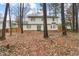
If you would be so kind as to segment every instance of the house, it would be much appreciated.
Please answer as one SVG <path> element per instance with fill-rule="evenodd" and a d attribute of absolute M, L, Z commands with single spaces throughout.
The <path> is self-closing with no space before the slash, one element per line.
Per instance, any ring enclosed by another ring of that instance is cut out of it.
<path fill-rule="evenodd" d="M 3 25 L 3 20 L 0 20 L 0 29 L 2 29 Z M 6 29 L 10 28 L 9 27 L 9 21 L 7 19 L 6 24 Z"/>
<path fill-rule="evenodd" d="M 16 31 L 15 28 L 16 30 L 18 26 L 17 26 L 15 21 L 11 21 L 12 25 L 12 29 L 14 30 L 11 31 L 15 32 Z M 9 20 L 6 20 L 6 32 L 9 32 L 10 28 Z M 3 20 L 0 20 L 0 30 L 2 30 L 3 24 Z"/>
<path fill-rule="evenodd" d="M 28 16 L 27 20 L 24 20 L 23 23 L 23 29 L 26 30 L 38 30 L 43 31 L 43 16 Z M 58 17 L 51 16 L 47 16 L 47 26 L 48 30 L 58 30 L 58 24 L 57 26 L 58 22 Z"/>
<path fill-rule="evenodd" d="M 43 16 L 27 16 L 29 17 L 24 20 L 23 21 L 23 30 L 34 30 L 43 31 Z M 48 30 L 58 30 L 58 17 L 51 16 L 47 16 L 47 26 Z M 18 25 L 16 21 L 12 21 L 11 24 L 12 22 L 12 28 L 14 29 L 18 29 Z M 8 29 L 8 33 L 10 28 L 9 25 L 9 20 L 7 20 L 6 23 L 6 29 Z M 0 29 L 2 29 L 2 25 L 3 21 L 0 21 Z M 12 32 L 18 31 L 16 30 Z"/>

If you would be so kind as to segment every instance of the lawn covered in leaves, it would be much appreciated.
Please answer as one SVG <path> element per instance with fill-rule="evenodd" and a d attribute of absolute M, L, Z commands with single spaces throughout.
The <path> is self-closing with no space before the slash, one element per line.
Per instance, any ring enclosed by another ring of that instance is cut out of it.
<path fill-rule="evenodd" d="M 49 38 L 47 39 L 43 38 L 43 32 L 39 31 L 27 31 L 22 34 L 20 33 L 13 33 L 13 34 L 11 37 L 8 33 L 6 36 L 6 40 L 0 41 L 0 56 L 19 56 L 17 55 L 24 56 L 72 56 L 79 55 L 79 33 L 69 32 L 68 31 L 67 36 L 63 36 L 61 32 L 56 32 L 50 31 L 49 34 Z M 8 47 L 9 45 L 9 49 Z"/>

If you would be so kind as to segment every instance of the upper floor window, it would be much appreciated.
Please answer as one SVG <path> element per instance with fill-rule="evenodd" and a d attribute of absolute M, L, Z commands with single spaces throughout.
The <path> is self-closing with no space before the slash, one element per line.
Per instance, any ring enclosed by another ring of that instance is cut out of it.
<path fill-rule="evenodd" d="M 41 18 L 41 21 L 43 21 L 43 18 Z"/>
<path fill-rule="evenodd" d="M 35 21 L 35 18 L 31 18 L 31 21 Z"/>
<path fill-rule="evenodd" d="M 53 21 L 55 21 L 55 18 L 52 18 Z"/>
<path fill-rule="evenodd" d="M 24 20 L 23 25 L 27 25 L 28 23 L 29 22 L 25 21 Z"/>

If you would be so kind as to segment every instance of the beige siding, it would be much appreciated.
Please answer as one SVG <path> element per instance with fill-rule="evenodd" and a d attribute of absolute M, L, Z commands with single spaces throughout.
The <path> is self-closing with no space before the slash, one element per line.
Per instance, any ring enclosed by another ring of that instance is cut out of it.
<path fill-rule="evenodd" d="M 31 28 L 27 28 L 27 26 L 25 26 L 23 27 L 25 31 L 26 30 L 37 30 L 37 25 L 31 25 Z M 48 30 L 52 30 L 51 25 L 47 25 Z M 41 30 L 43 30 L 43 25 L 41 25 Z"/>
<path fill-rule="evenodd" d="M 27 28 L 27 26 L 23 26 L 24 30 L 37 30 L 37 26 L 35 25 L 31 25 L 31 28 Z"/>
<path fill-rule="evenodd" d="M 50 30 L 52 30 L 51 25 L 47 25 L 47 29 Z M 44 27 L 42 26 L 44 25 L 41 25 L 41 29 L 42 31 Z"/>
<path fill-rule="evenodd" d="M 51 25 L 47 25 L 48 30 L 52 30 Z"/>

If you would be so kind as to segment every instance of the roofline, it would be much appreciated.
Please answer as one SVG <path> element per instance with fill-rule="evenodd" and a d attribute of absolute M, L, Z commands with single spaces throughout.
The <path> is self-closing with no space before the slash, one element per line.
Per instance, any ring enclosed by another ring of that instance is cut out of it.
<path fill-rule="evenodd" d="M 43 16 L 28 16 L 28 18 L 43 18 Z M 57 18 L 59 17 L 51 16 L 47 16 L 47 18 Z"/>

